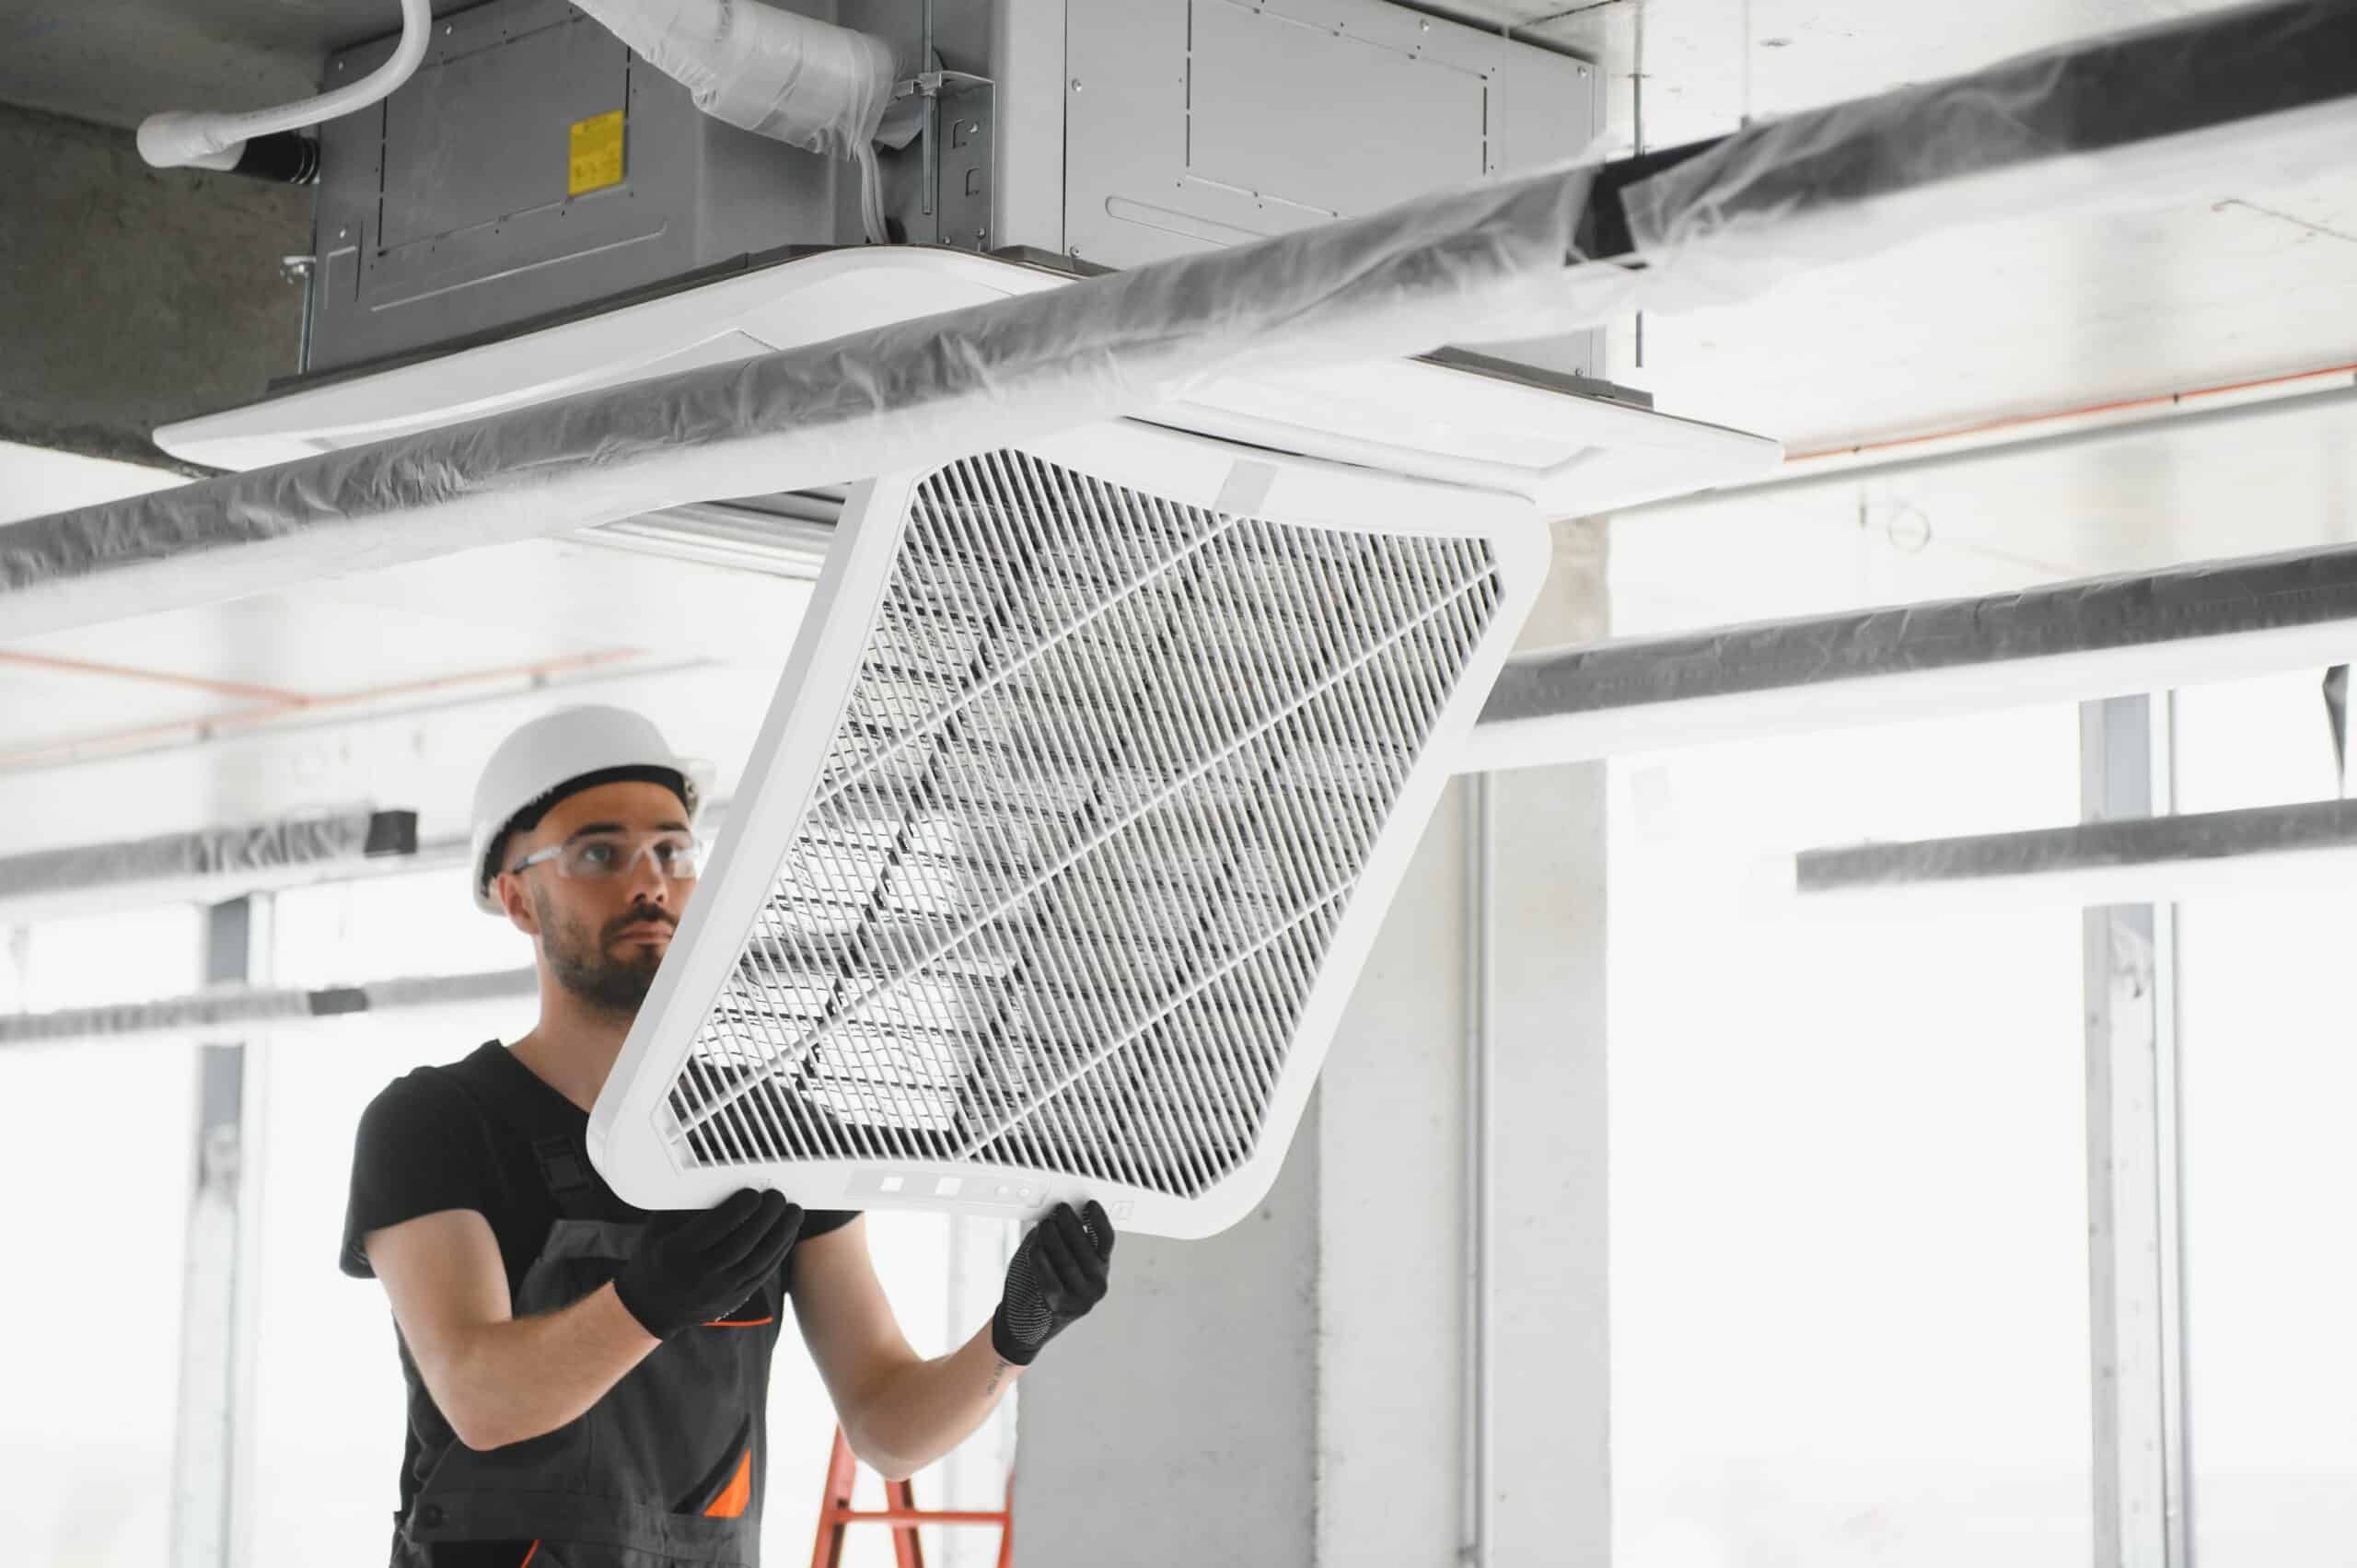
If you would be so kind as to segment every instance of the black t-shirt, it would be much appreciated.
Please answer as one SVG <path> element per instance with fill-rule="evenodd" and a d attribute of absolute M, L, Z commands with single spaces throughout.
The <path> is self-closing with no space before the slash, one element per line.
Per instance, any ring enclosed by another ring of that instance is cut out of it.
<path fill-rule="evenodd" d="M 355 1278 L 374 1277 L 362 1243 L 370 1232 L 433 1213 L 462 1209 L 482 1214 L 498 1243 L 513 1300 L 558 1216 L 532 1144 L 553 1136 L 582 1140 L 588 1115 L 541 1079 L 494 1039 L 456 1063 L 418 1068 L 388 1085 L 366 1108 L 359 1124 L 341 1255 L 341 1269 Z M 404 1343 L 399 1349 L 411 1396 L 400 1492 L 401 1517 L 454 1434 L 426 1390 Z M 525 1546 L 443 1542 L 434 1553 L 437 1568 L 486 1568 L 516 1562 Z M 584 1159 L 596 1219 L 637 1224 L 647 1215 L 621 1199 Z M 854 1211 L 811 1211 L 798 1233 L 803 1241 L 836 1229 L 856 1217 Z M 787 1254 L 783 1284 L 791 1291 L 794 1253 Z"/>

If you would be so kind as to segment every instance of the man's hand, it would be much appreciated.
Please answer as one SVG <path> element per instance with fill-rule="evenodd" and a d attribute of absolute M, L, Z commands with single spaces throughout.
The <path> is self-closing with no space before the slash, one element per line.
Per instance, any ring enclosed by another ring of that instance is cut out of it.
<path fill-rule="evenodd" d="M 1024 1237 L 1009 1265 L 1003 1299 L 992 1323 L 992 1345 L 1003 1361 L 1028 1366 L 1049 1340 L 1104 1299 L 1115 1235 L 1103 1207 L 1092 1199 L 1079 1214 L 1067 1203 L 1059 1203 Z"/>
<path fill-rule="evenodd" d="M 795 1240 L 805 1211 L 775 1192 L 745 1188 L 709 1209 L 658 1213 L 645 1225 L 636 1249 L 614 1282 L 616 1294 L 630 1315 L 653 1337 L 661 1341 L 693 1324 L 707 1322 L 741 1305 L 780 1264 Z"/>

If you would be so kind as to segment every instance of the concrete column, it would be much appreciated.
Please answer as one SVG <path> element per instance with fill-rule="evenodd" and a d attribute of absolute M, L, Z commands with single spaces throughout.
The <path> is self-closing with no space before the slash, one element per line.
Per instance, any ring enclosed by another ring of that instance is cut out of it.
<path fill-rule="evenodd" d="M 1497 773 L 1491 779 L 1496 840 L 1492 876 L 1493 1138 L 1495 1229 L 1494 1544 L 1489 1564 L 1601 1568 L 1609 1562 L 1608 1208 L 1606 1033 L 1606 771 L 1592 762 Z M 1547 595 L 1523 636 L 1526 648 L 1587 641 L 1608 635 L 1605 526 L 1598 521 L 1560 524 Z"/>
<path fill-rule="evenodd" d="M 1296 1568 L 1314 1560 L 1315 1374 L 1320 1104 L 1313 1096 L 1279 1179 L 1251 1216 L 1206 1241 L 1123 1237 L 1115 1254 L 1113 1288 L 1104 1305 L 1051 1345 L 1019 1385 L 1015 1562 L 1023 1568 L 1106 1568 L 1193 1563 L 1236 1568 Z"/>
<path fill-rule="evenodd" d="M 1253 1218 L 1207 1243 L 1125 1239 L 1103 1316 L 1056 1344 L 1022 1385 L 1016 1561 L 1026 1568 L 1106 1568 L 1127 1563 L 1457 1564 L 1474 1510 L 1463 1489 L 1466 1304 L 1467 784 L 1458 782 L 1430 822 L 1364 970 L 1281 1179 Z M 1602 1565 L 1609 1558 L 1604 1037 L 1604 778 L 1600 764 L 1522 771 L 1492 779 L 1492 995 L 1494 1364 L 1490 1564 Z M 1534 649 L 1600 635 L 1606 631 L 1603 525 L 1559 525 L 1555 568 L 1523 645 Z"/>
<path fill-rule="evenodd" d="M 1453 1562 L 1477 1541 L 1478 1500 L 1465 1491 L 1468 1230 L 1465 1062 L 1473 1020 L 1468 1016 L 1468 781 L 1458 780 L 1434 817 L 1367 968 L 1323 1078 L 1319 1563 Z M 1492 1564 L 1602 1565 L 1609 1559 L 1604 940 L 1604 772 L 1593 762 L 1492 775 L 1489 899 L 1492 1232 L 1488 1543 L 1477 1561 Z M 1558 524 L 1552 573 L 1520 644 L 1526 652 L 1607 634 L 1604 525 Z"/>
<path fill-rule="evenodd" d="M 1453 782 L 1426 831 L 1361 978 L 1322 1076 L 1318 1385 L 1318 1563 L 1455 1564 L 1465 1527 L 1461 1476 L 1467 1277 L 1464 1115 L 1466 780 Z"/>
<path fill-rule="evenodd" d="M 1493 809 L 1501 842 L 1494 871 L 1495 993 L 1492 1147 L 1495 1201 L 1492 1416 L 1494 1544 L 1486 1562 L 1603 1568 L 1609 1561 L 1608 1359 L 1602 764 L 1589 763 L 1495 775 Z"/>

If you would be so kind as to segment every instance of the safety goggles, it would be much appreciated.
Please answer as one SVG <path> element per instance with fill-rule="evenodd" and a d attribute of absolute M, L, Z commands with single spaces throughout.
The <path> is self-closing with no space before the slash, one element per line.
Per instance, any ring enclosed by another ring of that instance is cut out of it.
<path fill-rule="evenodd" d="M 515 874 L 543 862 L 553 862 L 559 875 L 571 880 L 606 881 L 632 875 L 642 856 L 652 856 L 656 870 L 668 880 L 690 880 L 698 877 L 706 847 L 691 834 L 675 831 L 648 834 L 598 833 L 586 835 L 534 852 L 508 868 Z"/>

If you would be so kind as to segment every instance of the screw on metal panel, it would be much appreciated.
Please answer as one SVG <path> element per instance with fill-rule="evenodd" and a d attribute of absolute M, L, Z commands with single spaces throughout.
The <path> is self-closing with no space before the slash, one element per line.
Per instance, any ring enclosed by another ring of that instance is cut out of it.
<path fill-rule="evenodd" d="M 1070 84 L 1072 91 L 1076 94 L 1083 90 L 1083 83 L 1075 77 Z"/>

